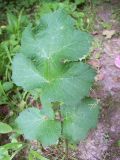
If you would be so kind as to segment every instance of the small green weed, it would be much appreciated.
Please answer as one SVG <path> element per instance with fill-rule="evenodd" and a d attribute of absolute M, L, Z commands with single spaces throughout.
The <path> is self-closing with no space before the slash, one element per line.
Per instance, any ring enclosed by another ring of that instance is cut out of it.
<path fill-rule="evenodd" d="M 89 129 L 95 127 L 96 125 L 99 109 L 99 107 L 96 101 L 90 98 L 86 98 L 92 85 L 93 79 L 94 81 L 95 72 L 90 66 L 84 63 L 84 61 L 78 61 L 88 54 L 90 46 L 91 46 L 92 38 L 88 33 L 79 31 L 75 27 L 75 20 L 68 15 L 64 10 L 58 10 L 42 16 L 39 24 L 32 29 L 32 26 L 28 26 L 23 33 L 21 46 L 20 53 L 16 54 L 13 60 L 13 73 L 12 78 L 16 85 L 23 87 L 23 89 L 30 92 L 33 91 L 41 94 L 37 95 L 40 97 L 42 105 L 42 109 L 40 110 L 34 107 L 29 107 L 21 112 L 19 116 L 16 121 L 18 125 L 21 129 L 24 134 L 25 138 L 32 140 L 36 140 L 40 141 L 43 146 L 57 144 L 61 137 L 65 139 L 66 145 L 66 159 L 68 159 L 68 142 L 72 143 L 76 143 L 80 140 L 85 138 Z M 91 121 L 88 126 L 88 120 L 91 119 Z"/>

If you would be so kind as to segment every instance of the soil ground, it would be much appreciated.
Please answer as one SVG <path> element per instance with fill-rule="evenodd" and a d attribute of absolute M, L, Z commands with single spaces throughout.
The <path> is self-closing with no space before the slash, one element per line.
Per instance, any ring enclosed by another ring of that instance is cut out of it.
<path fill-rule="evenodd" d="M 97 17 L 95 27 L 95 31 L 93 34 L 95 38 L 95 43 L 99 43 L 93 52 L 91 58 L 89 62 L 93 67 L 97 69 L 96 83 L 94 88 L 91 92 L 91 96 L 96 98 L 100 100 L 101 106 L 101 114 L 99 120 L 99 122 L 96 129 L 92 130 L 91 131 L 88 136 L 87 139 L 79 144 L 78 155 L 78 159 L 81 160 L 120 160 L 120 145 L 119 147 L 118 142 L 120 139 L 120 84 L 120 68 L 115 65 L 115 60 L 117 56 L 120 56 L 120 35 L 119 37 L 120 29 L 120 25 L 119 20 L 117 20 L 114 13 L 115 13 L 116 9 L 120 7 L 120 2 L 119 0 L 115 0 L 110 3 L 107 3 L 109 2 L 104 3 L 96 8 Z"/>

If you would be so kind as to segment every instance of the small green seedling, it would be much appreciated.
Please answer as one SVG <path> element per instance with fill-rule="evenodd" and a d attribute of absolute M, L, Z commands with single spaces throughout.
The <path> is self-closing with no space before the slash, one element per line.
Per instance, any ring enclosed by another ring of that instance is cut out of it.
<path fill-rule="evenodd" d="M 33 140 L 37 140 L 41 142 L 43 146 L 58 144 L 59 138 L 63 137 L 66 142 L 76 143 L 85 138 L 90 128 L 96 127 L 97 120 L 99 109 L 97 102 L 91 98 L 87 98 L 95 77 L 95 71 L 87 64 L 78 60 L 87 55 L 91 46 L 92 38 L 88 33 L 82 32 L 75 28 L 75 20 L 62 10 L 57 10 L 57 11 L 44 15 L 41 19 L 38 26 L 33 28 L 30 24 L 23 33 L 21 43 L 21 47 L 20 51 L 16 55 L 13 60 L 13 64 L 12 68 L 13 72 L 12 78 L 16 85 L 21 86 L 26 91 L 39 93 L 42 105 L 42 109 L 40 110 L 34 107 L 28 108 L 21 112 L 16 121 L 18 125 L 21 129 L 26 139 Z"/>

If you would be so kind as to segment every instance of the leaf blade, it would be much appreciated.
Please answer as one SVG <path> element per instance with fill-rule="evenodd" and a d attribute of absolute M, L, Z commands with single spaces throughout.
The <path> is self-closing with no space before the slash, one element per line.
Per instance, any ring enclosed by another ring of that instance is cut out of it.
<path fill-rule="evenodd" d="M 85 98 L 79 105 L 79 106 L 74 107 L 66 106 L 68 107 L 64 106 L 62 109 L 62 114 L 65 118 L 64 122 L 63 123 L 63 135 L 71 141 L 73 142 L 77 142 L 83 139 L 87 136 L 88 132 L 91 128 L 95 128 L 98 120 L 99 108 L 99 106 L 96 101 L 90 98 Z"/>
<path fill-rule="evenodd" d="M 29 139 L 30 140 L 39 140 L 44 146 L 49 145 L 57 143 L 57 141 L 60 136 L 61 126 L 59 122 L 57 122 L 53 119 L 54 117 L 52 119 L 48 117 L 45 113 L 40 111 L 39 109 L 35 108 L 29 108 L 25 110 L 19 115 L 19 116 L 16 121 L 18 125 L 22 130 L 22 131 L 24 134 L 25 138 Z"/>
<path fill-rule="evenodd" d="M 12 130 L 11 126 L 8 125 L 8 124 L 1 122 L 0 123 L 0 133 L 3 134 L 9 133 L 13 131 Z"/>

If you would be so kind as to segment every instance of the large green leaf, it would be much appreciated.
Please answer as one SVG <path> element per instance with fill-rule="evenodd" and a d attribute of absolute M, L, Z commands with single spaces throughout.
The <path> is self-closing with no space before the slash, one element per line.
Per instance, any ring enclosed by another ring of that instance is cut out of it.
<path fill-rule="evenodd" d="M 57 143 L 59 136 L 60 138 L 61 132 L 61 124 L 57 121 L 54 120 L 54 116 L 52 116 L 52 114 L 47 115 L 49 114 L 46 113 L 45 115 L 45 111 L 37 109 L 38 108 L 29 108 L 20 113 L 20 114 L 16 121 L 18 125 L 21 129 L 25 137 L 30 140 L 38 140 L 44 145 L 49 145 Z"/>
<path fill-rule="evenodd" d="M 11 160 L 10 156 L 9 156 L 8 152 L 4 147 L 0 147 L 0 160 Z"/>
<path fill-rule="evenodd" d="M 82 63 L 72 62 L 66 63 L 69 61 L 75 61 L 87 54 L 89 50 L 91 43 L 91 36 L 87 33 L 76 30 L 74 26 L 75 23 L 73 19 L 63 11 L 59 10 L 52 13 L 46 15 L 42 17 L 40 23 L 37 27 L 32 30 L 31 26 L 26 28 L 23 34 L 20 53 L 16 55 L 13 61 L 13 75 L 12 77 L 14 81 L 18 86 L 22 86 L 26 90 L 33 90 L 39 88 L 41 89 L 41 96 L 44 101 L 50 101 L 48 102 L 57 101 L 61 101 L 65 103 L 67 102 L 72 103 L 78 103 L 78 101 L 86 95 L 87 95 L 92 84 L 94 75 L 94 71 L 87 65 Z"/>
<path fill-rule="evenodd" d="M 41 96 L 42 99 L 44 99 L 44 101 L 48 101 L 49 99 L 49 102 L 60 101 L 64 102 L 66 104 L 71 105 L 75 105 L 80 102 L 80 101 L 84 96 L 88 95 L 91 85 L 94 79 L 93 80 L 95 73 L 88 65 L 81 63 L 74 63 L 76 64 L 72 64 L 70 68 L 60 77 L 59 77 L 55 80 L 50 83 L 43 88 L 43 93 Z"/>
<path fill-rule="evenodd" d="M 73 60 L 77 60 L 88 52 L 91 45 L 91 36 L 87 33 L 76 30 L 74 26 L 75 22 L 73 18 L 72 18 L 66 13 L 62 10 L 59 10 L 52 13 L 47 14 L 41 18 L 40 23 L 32 32 L 32 28 L 30 26 L 25 30 L 23 34 L 22 39 L 21 53 L 29 57 L 39 58 L 38 59 L 42 58 L 45 60 L 51 59 L 55 61 L 55 59 L 59 59 L 59 60 L 68 58 L 69 59 Z"/>
<path fill-rule="evenodd" d="M 87 99 L 82 100 L 78 107 L 73 107 L 67 106 L 61 107 L 62 114 L 64 117 L 65 118 L 63 124 L 63 135 L 68 139 L 73 142 L 77 142 L 86 137 L 88 132 L 90 128 L 92 128 L 96 127 L 98 116 L 99 110 L 99 106 L 96 101 L 89 98 L 85 98 Z"/>
<path fill-rule="evenodd" d="M 0 134 L 4 134 L 7 133 L 12 132 L 12 130 L 11 126 L 8 125 L 8 124 L 1 122 L 0 123 Z"/>

